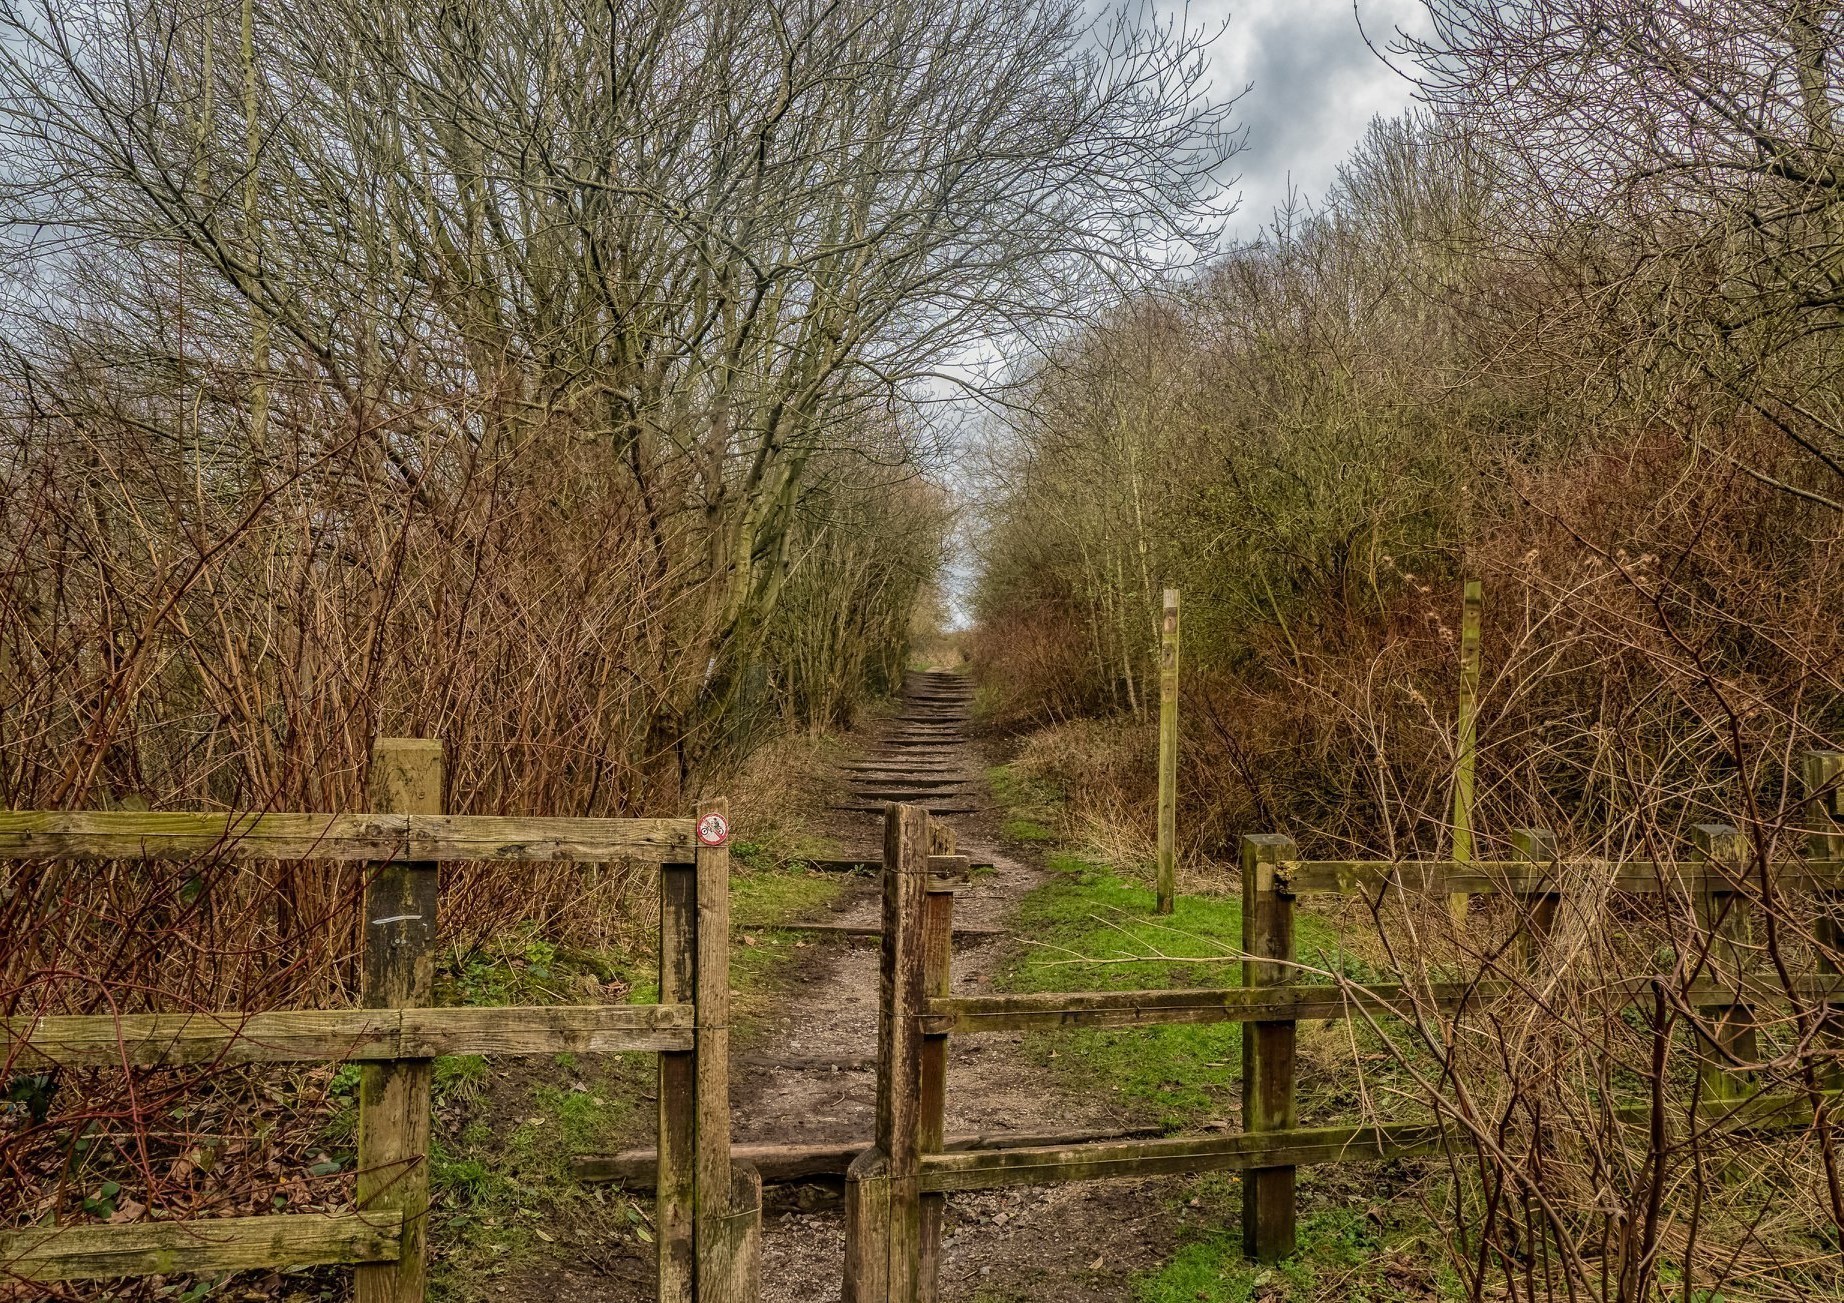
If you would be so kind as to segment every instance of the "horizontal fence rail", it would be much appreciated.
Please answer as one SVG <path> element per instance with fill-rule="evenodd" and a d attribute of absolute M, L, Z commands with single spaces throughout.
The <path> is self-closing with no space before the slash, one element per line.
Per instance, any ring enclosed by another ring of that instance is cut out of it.
<path fill-rule="evenodd" d="M 1394 984 L 1208 988 L 1106 992 L 1067 992 L 929 999 L 919 1019 L 925 1034 L 972 1034 L 1065 1027 L 1131 1027 L 1173 1024 L 1330 1021 L 1369 1016 L 1411 1017 L 1419 1011 L 1482 1011 L 1505 999 L 1529 1000 L 1532 988 L 1525 984 L 1498 980 L 1414 986 Z M 1709 981 L 1676 988 L 1667 978 L 1638 977 L 1581 986 L 1584 995 L 1635 1002 L 1649 997 L 1661 983 L 1670 997 L 1689 1008 L 1746 1002 L 1756 1004 L 1799 998 L 1817 1001 L 1844 995 L 1844 975 L 1814 973 L 1796 975 L 1788 987 L 1766 979 L 1727 985 Z"/>
<path fill-rule="evenodd" d="M 701 801 L 696 818 L 624 819 L 444 815 L 443 749 L 436 739 L 377 738 L 373 746 L 369 813 L 0 812 L 0 860 L 117 860 L 348 861 L 365 865 L 359 1009 L 17 1016 L 0 1020 L 0 1064 L 10 1067 L 134 1068 L 356 1061 L 360 1077 L 354 1212 L 34 1227 L 0 1232 L 0 1279 L 44 1282 L 352 1264 L 354 1295 L 366 1303 L 422 1303 L 427 1287 L 433 1062 L 438 1056 L 643 1052 L 657 1055 L 660 1142 L 655 1152 L 656 1284 L 661 1303 L 750 1303 L 757 1295 L 761 1181 L 747 1165 L 731 1162 L 728 1092 L 728 809 L 721 797 Z M 434 1008 L 440 862 L 593 863 L 636 861 L 659 866 L 659 1000 L 656 1004 Z"/>
<path fill-rule="evenodd" d="M 1290 896 L 1323 893 L 1373 895 L 1394 890 L 1420 893 L 1485 895 L 1498 894 L 1538 895 L 1564 892 L 1591 878 L 1622 894 L 1738 892 L 1761 887 L 1760 870 L 1698 861 L 1612 861 L 1590 860 L 1535 863 L 1528 861 L 1309 861 L 1289 860 L 1274 864 L 1274 889 Z M 1790 860 L 1768 864 L 1768 882 L 1781 891 L 1844 890 L 1844 860 Z"/>
<path fill-rule="evenodd" d="M 1560 859 L 1547 829 L 1519 829 L 1511 837 L 1517 860 L 1319 861 L 1301 859 L 1291 838 L 1251 834 L 1242 841 L 1242 937 L 1220 960 L 1241 964 L 1241 986 L 950 996 L 953 894 L 922 879 L 922 849 L 937 832 L 914 807 L 891 806 L 886 817 L 877 1136 L 846 1172 L 846 1303 L 925 1303 L 938 1289 L 940 1200 L 945 1193 L 1014 1186 L 1236 1170 L 1243 1173 L 1242 1248 L 1255 1261 L 1278 1262 L 1296 1249 L 1296 1170 L 1307 1165 L 1399 1159 L 1472 1149 L 1482 1124 L 1450 1097 L 1434 1101 L 1425 1117 L 1303 1129 L 1297 1121 L 1296 1040 L 1299 1023 L 1386 1018 L 1414 1023 L 1433 1015 L 1527 1019 L 1557 1000 L 1629 1007 L 1657 1002 L 1689 1018 L 1697 1089 L 1688 1100 L 1594 1100 L 1581 1132 L 1606 1124 L 1644 1132 L 1650 1143 L 1751 1142 L 1813 1125 L 1844 1102 L 1828 1077 L 1804 1092 L 1771 1094 L 1756 1072 L 1756 1033 L 1776 1020 L 1824 1030 L 1844 1026 L 1844 977 L 1835 969 L 1836 931 L 1819 910 L 1817 971 L 1787 974 L 1750 961 L 1738 937 L 1747 912 L 1769 893 L 1816 893 L 1822 901 L 1844 902 L 1844 836 L 1835 832 L 1836 801 L 1815 802 L 1809 857 L 1751 864 L 1747 838 L 1724 824 L 1691 829 L 1693 859 L 1631 862 Z M 1243 1023 L 1242 1130 L 1235 1134 L 1046 1141 L 988 1150 L 950 1150 L 942 1131 L 947 1043 L 954 1034 Z M 1469 981 L 1363 984 L 1326 971 L 1295 947 L 1295 897 L 1309 893 L 1422 893 L 1443 901 L 1463 928 L 1467 897 L 1497 893 L 1518 897 L 1523 908 L 1500 967 Z M 1583 890 L 1604 894 L 1665 895 L 1688 900 L 1695 910 L 1690 945 L 1707 944 L 1695 982 L 1657 972 L 1608 977 L 1546 971 L 1542 958 L 1564 896 Z M 1567 1144 L 1572 1119 L 1551 1117 L 1542 1144 Z M 1814 775 L 1844 771 L 1844 755 L 1809 765 Z"/>
<path fill-rule="evenodd" d="M 280 1266 L 299 1267 L 398 1261 L 402 1253 L 403 1213 L 396 1210 L 331 1214 L 307 1213 L 117 1225 L 79 1225 L 0 1233 L 0 1280 L 46 1283 L 143 1275 L 218 1274 Z"/>
<path fill-rule="evenodd" d="M 292 1011 L 245 1014 L 179 1014 L 79 1015 L 0 1020 L 0 1049 L 11 1048 L 16 1066 L 153 1066 L 416 1059 L 462 1054 L 519 1056 L 556 1053 L 690 1051 L 694 1045 L 695 1007 L 688 1003 L 641 1005 Z"/>
<path fill-rule="evenodd" d="M 1454 1124 L 1434 1121 L 1234 1133 L 1228 1135 L 1023 1146 L 924 1154 L 921 1159 L 920 1182 L 924 1192 L 952 1192 L 1068 1182 L 1401 1159 L 1472 1148 L 1463 1129 Z M 1700 1135 L 1727 1130 L 1774 1131 L 1810 1125 L 1815 1111 L 1812 1097 L 1802 1094 L 1762 1094 L 1747 1098 L 1702 1100 L 1694 1122 Z M 1612 1116 L 1625 1125 L 1645 1129 L 1652 1123 L 1649 1106 L 1617 1107 Z M 1666 1119 L 1682 1130 L 1691 1123 L 1686 1109 L 1667 1106 Z M 1819 1097 L 1835 1104 L 1840 1092 L 1826 1090 Z"/>
<path fill-rule="evenodd" d="M 693 819 L 623 819 L 508 817 L 483 815 L 157 813 L 113 812 L 0 812 L 0 859 L 191 859 L 213 855 L 238 859 L 361 861 L 503 861 L 591 863 L 627 860 L 690 860 L 697 846 Z"/>
<path fill-rule="evenodd" d="M 1444 1144 L 1444 1130 L 1440 1123 L 1393 1123 L 1379 1126 L 1339 1127 L 1239 1133 L 1210 1137 L 1178 1137 L 1138 1141 L 1092 1143 L 1069 1146 L 923 1154 L 921 1161 L 920 1187 L 926 1192 L 946 1192 L 1090 1180 L 1128 1178 L 1353 1161 L 1376 1161 L 1438 1153 Z"/>

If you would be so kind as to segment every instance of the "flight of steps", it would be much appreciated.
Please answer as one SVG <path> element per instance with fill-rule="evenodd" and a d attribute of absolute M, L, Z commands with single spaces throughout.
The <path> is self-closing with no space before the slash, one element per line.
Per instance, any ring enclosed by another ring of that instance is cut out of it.
<path fill-rule="evenodd" d="M 842 765 L 850 792 L 838 809 L 879 814 L 888 802 L 916 805 L 938 815 L 971 813 L 983 807 L 983 788 L 962 734 L 970 715 L 972 687 L 961 675 L 944 671 L 920 671 L 906 675 L 900 715 L 873 744 L 867 758 Z"/>

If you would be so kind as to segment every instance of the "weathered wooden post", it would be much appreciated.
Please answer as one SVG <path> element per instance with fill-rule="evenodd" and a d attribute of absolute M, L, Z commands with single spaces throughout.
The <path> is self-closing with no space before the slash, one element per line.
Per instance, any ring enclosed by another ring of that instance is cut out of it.
<path fill-rule="evenodd" d="M 355 1297 L 362 1303 L 421 1303 L 426 1290 L 432 1059 L 412 1059 L 361 1065 L 356 1203 L 364 1211 L 402 1211 L 402 1255 L 394 1262 L 361 1264 L 355 1271 Z M 432 1006 L 439 874 L 434 862 L 392 861 L 375 865 L 366 887 L 363 918 L 361 1005 L 366 1009 Z M 443 746 L 438 739 L 380 738 L 374 742 L 369 783 L 371 808 L 384 814 L 429 815 L 443 813 Z"/>
<path fill-rule="evenodd" d="M 1283 835 L 1257 834 L 1242 838 L 1244 986 L 1278 986 L 1294 981 L 1293 900 L 1277 879 L 1276 866 L 1298 857 L 1294 842 Z M 1244 1131 L 1292 1130 L 1296 1123 L 1295 1064 L 1296 1022 L 1288 1020 L 1245 1024 L 1243 1032 L 1243 1095 Z M 1287 1258 L 1295 1249 L 1295 1167 L 1252 1168 L 1244 1173 L 1243 1242 L 1246 1256 L 1268 1264 Z"/>
<path fill-rule="evenodd" d="M 1176 838 L 1176 798 L 1178 743 L 1179 648 L 1180 590 L 1168 587 L 1164 590 L 1160 650 L 1160 689 L 1156 891 L 1158 914 L 1171 914 L 1175 907 Z"/>
<path fill-rule="evenodd" d="M 953 890 L 950 883 L 931 874 L 927 880 L 923 916 L 925 983 L 925 999 L 948 996 L 951 988 Z M 947 1033 L 929 1033 L 922 1036 L 919 1093 L 920 1118 L 919 1153 L 940 1153 L 945 1139 L 945 1101 L 948 1042 Z M 917 1303 L 934 1303 L 938 1296 L 941 1242 L 946 1196 L 935 1193 L 921 1196 L 920 1245 L 917 1290 Z M 930 857 L 954 855 L 955 835 L 947 822 L 930 818 Z"/>
<path fill-rule="evenodd" d="M 696 1268 L 694 1244 L 694 1200 L 696 1184 L 697 1055 L 695 1051 L 659 1053 L 657 1064 L 657 1159 L 656 1188 L 657 1296 L 661 1303 L 693 1303 Z M 660 865 L 659 1002 L 692 1003 L 696 998 L 697 868 L 695 861 Z"/>
<path fill-rule="evenodd" d="M 1559 886 L 1552 877 L 1551 881 L 1536 889 L 1518 893 L 1521 913 L 1516 941 L 1516 958 L 1524 968 L 1536 968 L 1544 945 L 1553 930 L 1560 901 Z M 1515 858 L 1526 863 L 1548 867 L 1553 875 L 1558 858 L 1554 833 L 1548 828 L 1534 827 L 1514 830 L 1511 837 Z"/>
<path fill-rule="evenodd" d="M 1696 900 L 1698 920 L 1707 939 L 1709 979 L 1738 992 L 1732 999 L 1698 1009 L 1699 1015 L 1710 1023 L 1711 1031 L 1699 1071 L 1706 1099 L 1731 1100 L 1746 1094 L 1752 1074 L 1736 1065 L 1758 1059 L 1756 1031 L 1752 1011 L 1740 996 L 1747 925 L 1746 900 L 1725 878 L 1738 880 L 1746 865 L 1747 845 L 1745 837 L 1730 825 L 1700 824 L 1691 830 L 1697 859 L 1706 866 Z"/>
<path fill-rule="evenodd" d="M 696 1105 L 695 1141 L 694 1240 L 696 1263 L 695 1297 L 702 1303 L 754 1303 L 731 1292 L 749 1278 L 753 1267 L 738 1268 L 738 1255 L 760 1240 L 740 1233 L 732 1218 L 733 1174 L 730 1161 L 729 1032 L 729 829 L 726 800 L 709 797 L 698 804 L 695 859 L 696 922 L 694 986 L 697 1012 L 695 1083 Z"/>
<path fill-rule="evenodd" d="M 1809 858 L 1834 863 L 1844 860 L 1844 825 L 1838 817 L 1844 814 L 1844 751 L 1811 751 L 1804 758 L 1804 786 L 1808 796 Z M 1841 971 L 1840 957 L 1844 957 L 1844 891 L 1833 888 L 1816 892 L 1817 919 L 1814 938 L 1818 952 L 1817 967 L 1821 975 L 1834 975 Z M 1825 1084 L 1832 1089 L 1844 1084 L 1844 1065 L 1835 1057 L 1844 1044 L 1844 1000 L 1832 999 L 1824 1005 L 1820 1050 L 1826 1057 Z"/>
<path fill-rule="evenodd" d="M 928 994 L 926 915 L 930 835 L 928 814 L 917 806 L 887 805 L 885 823 L 877 1106 L 874 1145 L 854 1163 L 847 1180 L 845 1302 L 850 1303 L 916 1303 L 921 1258 L 922 1220 L 919 1183 L 922 1134 L 922 1041 L 920 1017 Z"/>
<path fill-rule="evenodd" d="M 886 1303 L 892 1297 L 890 1273 L 891 1216 L 892 1212 L 890 1160 L 882 1148 L 875 1145 L 858 1156 L 847 1170 L 844 1201 L 845 1239 L 843 1303 Z"/>
<path fill-rule="evenodd" d="M 754 1303 L 760 1296 L 760 1265 L 762 1230 L 762 1179 L 757 1167 L 745 1162 L 734 1162 L 731 1166 L 729 1206 L 721 1228 L 726 1257 L 726 1275 L 719 1288 L 706 1290 L 704 1297 L 744 1303 Z"/>
<path fill-rule="evenodd" d="M 1460 653 L 1460 673 L 1457 726 L 1458 738 L 1453 808 L 1453 860 L 1458 864 L 1472 864 L 1474 857 L 1474 809 L 1476 774 L 1476 710 L 1481 671 L 1482 581 L 1470 578 L 1464 584 Z M 1469 893 L 1450 894 L 1449 909 L 1456 924 L 1464 924 L 1470 904 Z"/>

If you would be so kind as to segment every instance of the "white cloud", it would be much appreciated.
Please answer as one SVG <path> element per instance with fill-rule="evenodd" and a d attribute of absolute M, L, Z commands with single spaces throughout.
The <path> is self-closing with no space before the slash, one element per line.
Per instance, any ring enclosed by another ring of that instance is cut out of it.
<path fill-rule="evenodd" d="M 1248 127 L 1247 148 L 1235 161 L 1242 203 L 1231 222 L 1231 236 L 1249 239 L 1258 233 L 1293 186 L 1302 198 L 1317 201 L 1334 178 L 1336 170 L 1374 115 L 1399 113 L 1412 102 L 1414 86 L 1370 48 L 1386 53 L 1398 30 L 1427 31 L 1427 15 L 1420 0 L 1356 0 L 1293 0 L 1196 0 L 1190 11 L 1193 20 L 1219 24 L 1226 14 L 1230 24 L 1212 52 L 1217 91 L 1231 94 L 1250 86 L 1237 107 L 1237 122 Z"/>

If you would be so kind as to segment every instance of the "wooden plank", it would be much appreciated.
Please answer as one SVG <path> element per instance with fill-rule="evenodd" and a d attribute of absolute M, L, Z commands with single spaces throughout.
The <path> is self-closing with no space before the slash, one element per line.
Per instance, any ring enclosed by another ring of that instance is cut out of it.
<path fill-rule="evenodd" d="M 1815 1117 L 1815 1099 L 1803 1092 L 1795 1094 L 1750 1093 L 1734 1097 L 1700 1096 L 1694 1126 L 1704 1137 L 1718 1133 L 1755 1132 L 1768 1133 L 1810 1127 Z M 1615 1120 L 1623 1124 L 1650 1130 L 1651 1110 L 1650 1104 L 1620 1106 L 1611 1111 Z M 1687 1131 L 1692 1125 L 1690 1110 L 1683 1101 L 1674 1101 L 1666 1107 L 1667 1135 Z M 1818 1092 L 1818 1102 L 1828 1103 L 1834 1112 L 1844 1093 L 1829 1089 Z"/>
<path fill-rule="evenodd" d="M 1097 1144 L 928 1155 L 923 1161 L 922 1187 L 929 1192 L 948 1192 L 1102 1179 L 1135 1178 L 1211 1171 L 1303 1166 L 1325 1163 L 1389 1160 L 1438 1152 L 1443 1148 L 1442 1128 L 1436 1123 L 1399 1123 L 1376 1126 L 1322 1128 Z"/>
<path fill-rule="evenodd" d="M 883 936 L 883 930 L 880 926 L 812 921 L 788 921 L 773 923 L 739 923 L 736 930 L 759 931 L 808 932 L 870 938 Z M 1010 935 L 1008 929 L 966 926 L 952 928 L 955 936 L 976 938 Z"/>
<path fill-rule="evenodd" d="M 925 797 L 913 797 L 908 800 L 929 814 L 944 815 L 977 813 L 989 807 L 975 804 L 938 802 Z M 831 808 L 838 811 L 852 813 L 881 813 L 888 802 L 865 802 L 835 804 Z"/>
<path fill-rule="evenodd" d="M 395 1261 L 401 1253 L 402 1213 L 395 1209 L 369 1213 L 320 1214 L 312 1213 L 125 1224 L 46 1227 L 0 1233 L 0 1278 L 36 1283 L 179 1274 L 215 1275 L 247 1270 Z"/>
<path fill-rule="evenodd" d="M 922 1187 L 929 1192 L 950 1192 L 1104 1179 L 1139 1178 L 1223 1170 L 1245 1170 L 1282 1165 L 1294 1167 L 1335 1163 L 1389 1161 L 1472 1147 L 1469 1137 L 1459 1132 L 1444 1133 L 1440 1123 L 1402 1122 L 1368 1126 L 1309 1128 L 1200 1137 L 1170 1137 L 1152 1140 L 943 1152 L 923 1159 Z M 1697 1114 L 1698 1125 L 1708 1129 L 1775 1131 L 1809 1126 L 1813 1113 L 1811 1100 L 1803 1095 L 1763 1095 L 1741 1100 L 1706 1101 Z M 1648 1125 L 1649 1106 L 1639 1105 L 1614 1110 L 1619 1121 L 1638 1126 Z M 1688 1110 L 1673 1106 L 1668 1115 L 1680 1126 L 1687 1124 Z"/>
<path fill-rule="evenodd" d="M 924 919 L 931 823 L 923 809 L 894 803 L 886 809 L 883 899 L 884 936 L 880 959 L 879 1067 L 876 1116 L 876 1146 L 888 1159 L 888 1236 L 890 1303 L 914 1303 L 920 1262 L 920 1191 L 917 1184 L 921 1151 L 921 1035 L 918 1018 L 928 994 Z"/>
<path fill-rule="evenodd" d="M 513 817 L 473 815 L 410 819 L 408 855 L 415 859 L 585 863 L 631 860 L 658 862 L 692 851 L 695 838 L 690 819 L 612 819 Z"/>
<path fill-rule="evenodd" d="M 566 1052 L 652 1052 L 691 1048 L 693 1008 L 690 1004 L 593 1006 L 289 1011 L 285 1012 L 52 1016 L 0 1021 L 0 1033 L 22 1067 L 63 1066 L 137 1067 L 288 1062 L 372 1062 L 456 1054 L 537 1055 Z"/>
<path fill-rule="evenodd" d="M 728 1209 L 721 1231 L 725 1246 L 726 1277 L 720 1289 L 704 1291 L 704 1297 L 733 1300 L 737 1303 L 758 1303 L 761 1290 L 760 1262 L 762 1242 L 763 1182 L 760 1173 L 749 1164 L 732 1160 L 731 1185 Z"/>
<path fill-rule="evenodd" d="M 423 1058 L 364 1064 L 361 1068 L 356 1203 L 360 1211 L 402 1214 L 402 1252 L 394 1262 L 359 1265 L 355 1273 L 354 1294 L 359 1303 L 422 1303 L 426 1289 L 433 1060 Z M 367 886 L 363 914 L 361 1003 L 365 1008 L 393 1010 L 432 1006 L 439 875 L 434 861 L 380 863 Z M 444 797 L 443 747 L 434 739 L 380 738 L 374 743 L 370 777 L 371 804 L 383 812 L 406 815 L 440 813 Z"/>
<path fill-rule="evenodd" d="M 789 861 L 790 864 L 818 871 L 872 874 L 881 872 L 882 862 L 879 858 L 861 857 L 840 859 L 797 859 Z M 990 861 L 978 861 L 966 856 L 951 857 L 931 857 L 931 870 L 945 873 L 958 873 L 963 877 L 973 869 L 990 869 L 994 867 Z"/>
<path fill-rule="evenodd" d="M 697 812 L 699 826 L 722 826 L 722 840 L 700 841 L 695 850 L 696 919 L 694 987 L 698 1026 L 695 1074 L 694 1214 L 695 1296 L 701 1303 L 755 1303 L 732 1298 L 734 1260 L 730 1229 L 732 1178 L 730 1155 L 729 1041 L 729 834 L 727 801 L 719 796 L 700 800 Z"/>
<path fill-rule="evenodd" d="M 1242 838 L 1242 931 L 1244 984 L 1254 988 L 1281 986 L 1294 981 L 1293 896 L 1283 893 L 1276 884 L 1274 866 L 1298 853 L 1291 839 L 1274 835 L 1250 835 Z M 1279 1019 L 1254 1022 L 1242 1032 L 1244 1132 L 1288 1131 L 1296 1128 L 1296 1021 Z M 1291 1255 L 1296 1245 L 1295 1166 L 1278 1164 L 1250 1169 L 1243 1182 L 1243 1239 L 1245 1256 L 1258 1262 L 1275 1263 Z"/>
<path fill-rule="evenodd" d="M 890 1178 L 888 1157 L 874 1146 L 858 1156 L 847 1172 L 844 1203 L 845 1246 L 841 1303 L 891 1303 L 890 1256 Z"/>
<path fill-rule="evenodd" d="M 55 859 L 80 858 L 186 860 L 207 856 L 239 860 L 259 859 L 353 861 L 432 860 L 482 860 L 597 863 L 632 859 L 650 861 L 689 856 L 695 839 L 690 819 L 609 819 L 383 814 L 275 814 L 113 811 L 109 812 L 0 812 L 0 858 Z"/>
<path fill-rule="evenodd" d="M 1611 890 L 1625 894 L 1654 894 L 1665 891 L 1694 895 L 1711 876 L 1721 883 L 1730 880 L 1723 871 L 1698 862 L 1580 861 L 1545 867 L 1518 860 L 1473 862 L 1364 860 L 1360 861 L 1292 861 L 1277 867 L 1277 882 L 1292 895 L 1335 893 L 1376 897 L 1393 889 L 1417 893 L 1528 894 L 1550 889 L 1564 889 L 1577 877 L 1607 882 Z M 1844 860 L 1778 862 L 1770 867 L 1776 888 L 1788 891 L 1844 889 Z"/>
<path fill-rule="evenodd" d="M 1070 1027 L 1127 1027 L 1178 1024 L 1245 1023 L 1279 1020 L 1330 1021 L 1356 1017 L 1365 1009 L 1375 1014 L 1410 1013 L 1417 1007 L 1445 1009 L 1484 1008 L 1514 989 L 1504 982 L 1435 985 L 1420 989 L 1391 984 L 1365 988 L 1297 987 L 1286 989 L 1244 987 L 1102 992 L 1073 992 L 963 997 L 929 1000 L 922 1022 L 925 1033 L 941 1029 L 958 1034 Z"/>
<path fill-rule="evenodd" d="M 1178 749 L 1180 598 L 1179 590 L 1168 586 L 1163 593 L 1159 659 L 1160 675 L 1160 696 L 1157 777 L 1156 913 L 1169 916 L 1175 907 L 1176 818 Z"/>
<path fill-rule="evenodd" d="M 1464 866 L 1474 860 L 1474 835 L 1473 818 L 1475 795 L 1477 738 L 1477 701 L 1481 672 L 1482 581 L 1471 578 L 1464 583 L 1457 713 L 1457 744 L 1453 804 L 1453 861 Z M 1457 925 L 1465 922 L 1472 893 L 1455 888 L 1450 879 L 1449 911 Z"/>
<path fill-rule="evenodd" d="M 1179 1137 L 1110 1143 L 1011 1148 L 985 1151 L 951 1151 L 924 1157 L 921 1184 L 927 1192 L 951 1192 L 1105 1179 L 1132 1179 L 1223 1170 L 1245 1170 L 1282 1165 L 1294 1167 L 1335 1163 L 1389 1161 L 1472 1147 L 1469 1137 L 1459 1132 L 1444 1133 L 1440 1123 L 1400 1122 L 1369 1126 L 1309 1128 L 1200 1137 Z M 1707 1128 L 1782 1130 L 1811 1124 L 1812 1101 L 1801 1095 L 1764 1095 L 1745 1100 L 1709 1101 L 1698 1111 L 1698 1125 Z M 1618 1120 L 1643 1127 L 1650 1117 L 1647 1105 L 1615 1109 Z M 1687 1109 L 1674 1106 L 1669 1115 L 1682 1126 L 1688 1119 Z"/>
<path fill-rule="evenodd" d="M 930 999 L 919 1022 L 925 1034 L 943 1030 L 956 1034 L 1047 1029 L 1057 1027 L 1119 1027 L 1283 1020 L 1334 1021 L 1364 1016 L 1413 1017 L 1418 1010 L 1486 1010 L 1501 999 L 1525 1002 L 1528 992 L 1516 983 L 1497 980 L 1468 983 L 1437 983 L 1416 987 L 1394 984 L 1370 986 L 1296 986 L 1284 989 L 1247 987 L 1101 992 L 1063 992 Z M 1756 976 L 1736 988 L 1707 981 L 1681 989 L 1682 997 L 1691 1005 L 1735 1002 L 1738 996 L 1756 1004 L 1786 1002 L 1789 992 L 1774 976 Z M 1648 996 L 1657 977 L 1644 976 L 1582 984 L 1581 993 L 1588 998 L 1629 1002 Z M 1790 993 L 1804 999 L 1827 999 L 1844 992 L 1844 977 L 1838 974 L 1794 973 Z"/>
<path fill-rule="evenodd" d="M 764 1182 L 785 1182 L 817 1177 L 843 1177 L 859 1155 L 874 1147 L 869 1138 L 848 1141 L 795 1144 L 745 1144 L 732 1146 L 732 1163 L 747 1163 L 758 1170 Z M 969 1133 L 945 1137 L 941 1151 L 966 1151 L 1024 1147 L 1069 1146 L 1097 1141 L 1162 1136 L 1162 1127 L 1055 1132 L 1027 1132 Z M 656 1148 L 638 1148 L 609 1155 L 580 1155 L 571 1161 L 572 1178 L 588 1183 L 616 1182 L 633 1189 L 654 1188 L 659 1162 Z"/>
<path fill-rule="evenodd" d="M 936 877 L 946 863 L 965 868 L 966 858 L 954 855 L 955 839 L 951 826 L 931 819 L 928 866 L 930 878 L 923 901 L 924 999 L 947 997 L 951 989 L 953 889 Z M 945 1139 L 946 1090 L 949 1043 L 947 1033 L 924 1031 L 921 1037 L 919 1096 L 920 1122 L 918 1148 L 921 1153 L 941 1152 Z M 923 1194 L 920 1201 L 918 1264 L 916 1303 L 935 1303 L 939 1296 L 940 1255 L 945 1215 L 944 1195 Z"/>
<path fill-rule="evenodd" d="M 1521 908 L 1514 940 L 1514 958 L 1525 970 L 1537 967 L 1543 948 L 1553 930 L 1560 902 L 1560 895 L 1552 890 L 1521 894 L 1519 902 Z M 1554 834 L 1548 828 L 1526 828 L 1512 831 L 1512 844 L 1519 860 L 1538 866 L 1553 866 L 1558 859 Z"/>
<path fill-rule="evenodd" d="M 692 1303 L 696 1268 L 694 1238 L 696 1113 L 696 1041 L 677 1052 L 660 1054 L 657 1067 L 657 1147 L 649 1156 L 650 1177 L 656 1192 L 656 1295 L 660 1303 Z M 689 1000 L 695 992 L 696 952 L 696 869 L 694 863 L 662 864 L 659 884 L 660 918 L 658 977 L 660 1000 Z"/>
<path fill-rule="evenodd" d="M 1734 885 L 1745 871 L 1748 848 L 1744 835 L 1726 824 L 1699 824 L 1691 831 L 1699 857 L 1722 869 L 1728 880 L 1708 873 L 1702 877 L 1703 890 L 1695 897 L 1699 924 L 1705 934 L 1707 970 L 1720 986 L 1739 985 L 1750 945 L 1747 898 L 1722 888 Z M 1747 1095 L 1752 1085 L 1752 1072 L 1736 1065 L 1758 1062 L 1759 1053 L 1753 1011 L 1746 1002 L 1728 1000 L 1698 1008 L 1710 1030 L 1698 1068 L 1705 1091 L 1713 1098 L 1732 1099 Z"/>

